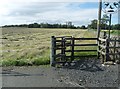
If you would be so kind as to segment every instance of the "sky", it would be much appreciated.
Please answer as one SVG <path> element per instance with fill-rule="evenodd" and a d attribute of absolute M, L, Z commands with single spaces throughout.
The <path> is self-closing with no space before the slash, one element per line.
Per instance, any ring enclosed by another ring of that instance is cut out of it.
<path fill-rule="evenodd" d="M 82 25 L 86 25 L 90 24 L 91 20 L 96 19 L 97 19 L 98 15 L 98 1 L 96 0 L 89 0 L 89 3 L 88 0 L 53 0 L 1 0 L 0 3 L 0 26 L 7 25 L 18 24 L 22 24 L 39 23 L 63 23 L 61 24 L 68 22 L 66 21 L 71 21 L 75 25 L 81 26 Z M 113 24 L 118 23 L 118 14 L 116 13 L 117 14 L 113 14 L 112 18 L 112 22 Z M 103 11 L 102 14 L 104 14 Z"/>

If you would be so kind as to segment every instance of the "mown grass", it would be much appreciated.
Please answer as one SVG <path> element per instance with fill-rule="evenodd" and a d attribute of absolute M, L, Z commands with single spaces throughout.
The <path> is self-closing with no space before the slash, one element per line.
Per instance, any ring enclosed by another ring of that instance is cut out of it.
<path fill-rule="evenodd" d="M 115 30 L 114 32 L 114 29 L 111 33 L 115 35 L 119 35 L 118 36 L 120 35 L 120 30 Z"/>
<path fill-rule="evenodd" d="M 48 29 L 30 28 L 3 28 L 2 31 L 2 37 L 0 39 L 2 39 L 2 43 L 1 41 L 2 46 L 0 49 L 2 52 L 1 56 L 0 54 L 1 59 L 0 62 L 1 66 L 24 66 L 41 65 L 46 65 L 50 63 L 50 50 L 51 40 L 51 36 L 66 36 L 83 37 L 96 37 L 96 34 L 90 31 L 80 29 L 74 30 L 76 29 Z M 87 43 L 87 41 L 80 41 L 80 43 Z M 84 55 L 89 53 L 82 53 L 78 55 Z M 95 43 L 95 41 L 89 41 L 89 43 Z M 81 48 L 84 49 L 86 48 Z"/>
<path fill-rule="evenodd" d="M 112 30 L 110 31 L 111 35 L 114 35 L 119 36 L 120 34 L 120 30 Z M 110 32 L 107 30 L 102 30 L 103 33 L 104 31 L 108 33 Z"/>

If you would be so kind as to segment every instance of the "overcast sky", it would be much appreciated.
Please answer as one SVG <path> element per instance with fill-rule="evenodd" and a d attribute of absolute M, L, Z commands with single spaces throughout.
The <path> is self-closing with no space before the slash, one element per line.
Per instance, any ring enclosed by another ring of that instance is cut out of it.
<path fill-rule="evenodd" d="M 95 2 L 98 0 L 59 0 L 61 1 L 55 0 L 1 0 L 0 3 L 0 25 L 18 24 L 27 24 L 36 22 L 39 23 L 45 22 L 43 23 L 65 23 L 67 21 L 72 21 L 74 25 L 88 25 L 92 19 L 97 19 L 98 11 L 98 2 Z M 114 23 L 118 23 L 118 15 L 114 13 L 112 21 Z"/>

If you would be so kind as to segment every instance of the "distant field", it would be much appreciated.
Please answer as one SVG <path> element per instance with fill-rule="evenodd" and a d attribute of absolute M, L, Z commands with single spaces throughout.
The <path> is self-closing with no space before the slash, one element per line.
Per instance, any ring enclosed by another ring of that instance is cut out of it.
<path fill-rule="evenodd" d="M 66 36 L 83 37 L 96 37 L 96 34 L 94 32 L 86 31 L 88 30 L 76 29 L 50 29 L 32 28 L 3 28 L 2 31 L 2 38 L 1 37 L 0 39 L 2 39 L 2 47 L 1 46 L 0 50 L 2 50 L 2 55 L 0 55 L 2 59 L 0 61 L 4 67 L 5 65 L 7 66 L 14 65 L 12 66 L 18 65 L 16 66 L 23 65 L 38 65 L 49 64 L 50 58 L 49 59 L 50 52 L 50 48 L 51 36 Z M 90 41 L 92 42 L 90 43 L 96 43 L 94 42 Z"/>

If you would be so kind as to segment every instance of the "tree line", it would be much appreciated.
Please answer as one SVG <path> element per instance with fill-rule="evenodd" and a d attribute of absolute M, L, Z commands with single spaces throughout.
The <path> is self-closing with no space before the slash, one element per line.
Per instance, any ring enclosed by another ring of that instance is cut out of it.
<path fill-rule="evenodd" d="M 115 30 L 120 30 L 120 24 L 115 24 L 110 26 L 109 24 L 110 20 L 110 17 L 106 14 L 105 13 L 101 19 L 101 29 L 106 29 L 104 30 L 108 29 Z M 95 19 L 91 21 L 91 23 L 87 26 L 88 28 L 97 29 L 97 19 Z"/>
<path fill-rule="evenodd" d="M 84 25 L 80 26 L 69 25 L 63 24 L 53 24 L 43 23 L 37 24 L 39 23 L 28 24 L 14 25 L 6 25 L 1 27 L 22 27 L 35 28 L 65 28 L 78 29 L 89 29 L 87 28 L 92 29 L 97 29 L 97 20 L 95 19 L 93 20 L 92 20 L 90 24 L 87 26 Z M 109 25 L 107 24 L 103 21 L 101 23 L 101 29 L 109 29 Z M 113 29 L 120 30 L 120 24 L 114 24 L 116 25 L 111 25 L 111 29 Z"/>
<path fill-rule="evenodd" d="M 76 26 L 72 24 L 73 23 L 69 21 L 67 22 L 65 23 L 67 24 L 56 24 L 42 23 L 38 24 L 40 23 L 25 24 L 17 25 L 6 25 L 2 27 L 21 27 L 36 28 L 62 28 L 77 29 L 89 29 L 87 28 L 92 29 L 97 29 L 97 19 L 93 19 L 95 20 L 92 20 L 90 24 L 88 24 L 88 26 L 83 25 L 81 26 Z M 110 29 L 111 27 L 111 30 L 115 29 L 116 30 L 120 30 L 120 24 L 116 24 L 109 26 L 110 17 L 105 14 L 104 14 L 102 18 L 101 19 L 101 29 Z"/>
<path fill-rule="evenodd" d="M 86 29 L 88 28 L 84 25 L 80 26 L 76 26 L 71 24 L 56 24 L 42 23 L 38 24 L 40 23 L 31 23 L 33 24 L 28 24 L 14 25 L 6 25 L 2 27 L 22 27 L 35 28 L 65 28 L 78 29 Z"/>
<path fill-rule="evenodd" d="M 112 28 L 110 29 L 113 30 L 120 30 L 120 24 L 116 24 L 109 26 L 109 24 L 108 24 L 103 21 L 101 21 L 101 29 L 105 29 L 104 30 Z M 86 27 L 93 29 L 97 29 L 97 20 L 95 20 L 97 19 L 93 20 L 92 19 L 91 24 L 90 24 Z"/>

